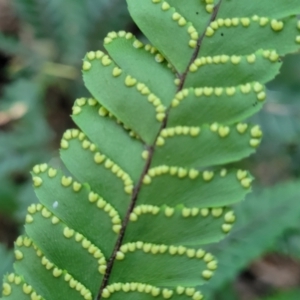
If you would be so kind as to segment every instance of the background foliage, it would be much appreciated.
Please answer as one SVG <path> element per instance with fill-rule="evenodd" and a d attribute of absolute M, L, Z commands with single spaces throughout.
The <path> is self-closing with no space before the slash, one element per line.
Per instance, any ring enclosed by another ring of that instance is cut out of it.
<path fill-rule="evenodd" d="M 21 231 L 25 210 L 28 204 L 36 201 L 29 176 L 30 169 L 37 163 L 51 160 L 51 164 L 60 164 L 57 151 L 59 139 L 66 128 L 73 126 L 69 117 L 72 103 L 76 97 L 88 95 L 83 86 L 80 71 L 81 61 L 86 51 L 102 48 L 102 40 L 108 31 L 125 29 L 139 35 L 138 31 L 130 19 L 123 0 L 90 0 L 82 1 L 64 0 L 0 0 L 0 243 L 0 277 L 10 270 L 13 259 L 10 249 L 15 238 Z M 239 167 L 248 167 L 256 177 L 255 192 L 236 208 L 238 219 L 235 229 L 227 239 L 219 244 L 210 246 L 210 250 L 218 255 L 220 264 L 218 273 L 207 287 L 206 293 L 209 299 L 249 300 L 254 299 L 276 300 L 285 299 L 299 299 L 300 291 L 300 201 L 300 53 L 296 53 L 286 58 L 280 75 L 269 86 L 268 101 L 263 110 L 254 118 L 264 129 L 264 141 L 257 154 L 239 163 Z"/>

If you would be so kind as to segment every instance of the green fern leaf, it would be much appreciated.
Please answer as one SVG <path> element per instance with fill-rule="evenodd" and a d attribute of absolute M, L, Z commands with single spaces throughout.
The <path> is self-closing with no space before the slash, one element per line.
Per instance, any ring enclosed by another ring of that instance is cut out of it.
<path fill-rule="evenodd" d="M 109 153 L 112 160 L 119 165 L 121 164 L 135 181 L 138 180 L 138 177 L 142 170 L 144 165 L 144 160 L 140 154 L 144 151 L 144 147 L 140 141 L 132 138 L 133 132 L 129 133 L 121 126 L 118 123 L 116 119 L 108 116 L 108 112 L 102 106 L 91 100 L 82 98 L 77 100 L 74 109 L 79 109 L 81 110 L 80 114 L 73 115 L 73 119 L 78 126 L 83 130 L 96 145 L 101 145 L 101 150 L 105 153 Z M 114 138 L 107 142 L 106 141 L 107 136 L 114 136 Z M 83 103 L 93 104 L 91 105 L 79 106 Z M 103 115 L 99 118 L 99 112 Z M 124 151 L 118 151 L 122 147 Z"/>
<path fill-rule="evenodd" d="M 234 18 L 226 17 L 229 1 L 192 1 L 183 5 L 181 1 L 143 0 L 127 0 L 129 11 L 134 20 L 153 45 L 145 45 L 131 34 L 124 31 L 109 33 L 104 42 L 108 55 L 101 51 L 89 52 L 83 61 L 83 79 L 93 98 L 77 99 L 73 108 L 73 118 L 81 130 L 67 130 L 61 142 L 61 157 L 71 176 L 46 165 L 35 166 L 33 170 L 34 187 L 41 203 L 29 207 L 25 226 L 26 234 L 17 239 L 15 249 L 15 274 L 6 275 L 3 291 L 4 299 L 104 299 L 147 299 L 200 300 L 204 298 L 198 288 L 213 276 L 218 264 L 214 256 L 200 248 L 205 244 L 220 241 L 231 229 L 236 217 L 227 205 L 241 201 L 251 189 L 252 176 L 246 171 L 220 168 L 222 164 L 233 162 L 250 155 L 261 142 L 262 133 L 259 127 L 241 123 L 242 119 L 256 113 L 266 98 L 264 83 L 275 76 L 280 67 L 279 56 L 300 48 L 300 27 L 297 19 L 288 15 L 298 12 L 299 5 L 292 1 L 286 3 L 278 1 L 279 10 L 274 9 L 269 17 L 265 5 L 258 1 L 253 5 L 245 2 L 245 16 L 238 5 Z M 257 14 L 265 10 L 265 16 L 251 16 L 253 10 Z"/>
<path fill-rule="evenodd" d="M 208 250 L 219 258 L 219 268 L 220 276 L 215 276 L 205 288 L 208 295 L 212 295 L 221 288 L 225 283 L 230 281 L 244 268 L 253 260 L 267 252 L 273 245 L 275 240 L 284 232 L 289 228 L 297 227 L 300 214 L 300 211 L 296 205 L 299 192 L 299 181 L 285 183 L 262 191 L 257 191 L 249 196 L 245 202 L 241 203 L 236 209 L 237 222 L 229 237 L 218 244 L 214 245 L 208 246 Z M 276 222 L 269 221 L 276 220 Z"/>
<path fill-rule="evenodd" d="M 150 45 L 144 45 L 132 35 L 129 34 L 116 38 L 113 33 L 110 33 L 105 40 L 105 47 L 114 61 L 115 61 L 120 68 L 125 70 L 130 74 L 135 74 L 136 79 L 141 82 L 145 83 L 151 92 L 161 99 L 163 105 L 170 105 L 170 102 L 176 92 L 176 87 L 174 84 L 174 77 L 170 76 L 170 69 L 167 62 L 159 53 L 155 48 Z M 160 64 L 153 63 L 153 60 L 159 60 Z M 163 90 L 161 86 L 162 81 L 164 85 Z M 122 53 L 127 53 L 125 57 Z M 142 91 L 144 87 L 140 89 Z"/>
<path fill-rule="evenodd" d="M 225 17 L 229 18 L 238 17 L 251 17 L 254 15 L 267 16 L 270 18 L 281 18 L 292 15 L 298 14 L 300 11 L 300 3 L 296 0 L 267 0 L 263 2 L 263 4 L 255 1 L 249 5 L 246 0 L 242 0 L 236 3 L 231 1 L 227 1 L 226 6 L 222 6 L 220 9 L 220 17 Z"/>

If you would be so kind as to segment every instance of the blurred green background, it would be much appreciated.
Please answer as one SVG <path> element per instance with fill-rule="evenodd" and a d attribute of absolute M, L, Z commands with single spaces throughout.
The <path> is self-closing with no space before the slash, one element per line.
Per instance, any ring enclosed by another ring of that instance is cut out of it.
<path fill-rule="evenodd" d="M 74 126 L 69 116 L 73 102 L 77 97 L 88 96 L 81 79 L 81 61 L 86 51 L 102 48 L 102 40 L 109 31 L 124 29 L 140 35 L 138 30 L 129 17 L 124 0 L 0 0 L 0 277 L 12 268 L 13 257 L 11 249 L 15 238 L 21 233 L 27 206 L 31 203 L 37 201 L 31 186 L 30 170 L 36 163 L 49 162 L 55 165 L 59 164 L 58 149 L 61 136 L 66 129 Z M 287 300 L 300 299 L 300 84 L 300 53 L 295 53 L 285 58 L 281 73 L 275 80 L 268 85 L 268 102 L 262 111 L 250 121 L 260 124 L 264 131 L 264 141 L 257 154 L 237 164 L 237 167 L 250 169 L 256 179 L 253 193 L 241 204 L 236 207 L 238 220 L 234 230 L 224 242 L 206 247 L 219 257 L 219 270 L 208 286 L 202 289 L 210 300 Z"/>

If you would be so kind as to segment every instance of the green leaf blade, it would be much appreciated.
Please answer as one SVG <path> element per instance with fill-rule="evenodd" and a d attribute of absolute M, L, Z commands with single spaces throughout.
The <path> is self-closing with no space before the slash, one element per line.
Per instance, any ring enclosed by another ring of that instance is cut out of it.
<path fill-rule="evenodd" d="M 87 134 L 92 142 L 99 148 L 104 155 L 108 156 L 117 164 L 122 165 L 125 171 L 135 180 L 137 180 L 141 173 L 144 166 L 144 161 L 142 158 L 142 153 L 144 149 L 144 146 L 140 140 L 133 136 L 134 133 L 127 130 L 114 118 L 108 114 L 106 110 L 93 99 L 88 99 L 82 98 L 77 100 L 73 108 L 73 119 L 83 132 Z M 120 149 L 124 149 L 121 152 Z"/>
<path fill-rule="evenodd" d="M 104 45 L 109 54 L 121 69 L 125 70 L 140 82 L 144 83 L 153 93 L 159 97 L 164 105 L 168 106 L 177 88 L 174 83 L 175 75 L 168 66 L 168 64 L 161 54 L 155 48 L 148 44 L 145 45 L 133 36 L 128 39 L 125 37 L 120 37 L 120 33 L 110 33 L 108 36 L 109 41 Z M 162 82 L 164 86 L 163 90 L 161 86 Z M 126 56 L 122 55 L 126 52 Z"/>
<path fill-rule="evenodd" d="M 127 0 L 129 12 L 134 20 L 142 31 L 156 48 L 162 53 L 175 68 L 179 72 L 183 72 L 188 64 L 194 50 L 194 49 L 188 45 L 191 39 L 188 29 L 192 25 L 185 20 L 182 20 L 182 26 L 178 24 L 180 16 L 174 20 L 173 17 L 176 11 L 168 5 L 166 5 L 167 9 L 163 9 L 163 5 L 162 2 L 153 3 L 151 0 L 142 1 L 144 2 L 133 0 Z M 177 38 L 173 39 L 175 35 Z"/>
<path fill-rule="evenodd" d="M 112 218 L 104 209 L 106 203 L 98 195 L 91 191 L 88 187 L 84 186 L 77 182 L 66 178 L 61 172 L 57 172 L 55 169 L 49 168 L 47 173 L 42 172 L 34 175 L 35 179 L 40 178 L 42 182 L 41 186 L 35 187 L 35 191 L 42 204 L 56 217 L 72 229 L 79 232 L 99 248 L 102 250 L 105 255 L 109 255 L 112 249 L 117 237 L 116 233 L 113 230 L 113 226 L 118 224 L 112 223 Z M 28 209 L 28 213 L 37 211 L 36 210 L 35 204 Z M 66 181 L 69 180 L 70 184 L 69 186 L 65 186 L 61 183 Z M 49 177 L 49 173 L 52 176 L 56 173 L 55 177 Z M 115 211 L 116 216 L 120 218 Z M 101 220 L 101 225 L 99 224 L 99 220 Z"/>
<path fill-rule="evenodd" d="M 117 168 L 115 173 L 113 168 L 116 164 L 95 149 L 86 139 L 82 141 L 80 139 L 71 137 L 68 141 L 68 149 L 61 149 L 61 157 L 64 163 L 72 174 L 82 183 L 88 183 L 92 191 L 98 194 L 111 204 L 120 213 L 121 217 L 125 214 L 127 207 L 130 202 L 130 197 L 133 187 L 133 182 L 129 175 L 124 172 L 120 167 Z"/>
<path fill-rule="evenodd" d="M 144 181 L 144 185 L 140 193 L 139 204 L 144 204 L 158 206 L 166 205 L 172 207 L 178 205 L 183 205 L 188 208 L 196 208 L 219 207 L 226 206 L 241 201 L 250 190 L 251 177 L 247 172 L 232 170 L 228 171 L 224 169 L 218 172 L 207 171 L 199 172 L 196 170 L 187 170 L 176 167 L 170 167 L 166 173 L 159 173 L 157 169 L 149 170 L 148 176 L 150 177 L 150 181 Z M 192 175 L 193 179 L 189 178 L 187 174 Z M 186 177 L 182 177 L 184 173 Z"/>
<path fill-rule="evenodd" d="M 232 55 L 250 55 L 259 49 L 270 50 L 275 50 L 280 55 L 284 55 L 290 52 L 293 52 L 299 50 L 300 40 L 298 43 L 297 38 L 300 34 L 296 17 L 291 17 L 282 19 L 280 25 L 274 25 L 274 28 L 282 28 L 280 29 L 272 29 L 273 26 L 270 19 L 264 26 L 260 25 L 260 17 L 256 16 L 246 21 L 240 21 L 235 27 L 230 18 L 230 26 L 226 26 L 223 19 L 222 25 L 215 30 L 212 35 L 205 38 L 202 45 L 201 54 L 202 56 L 223 55 L 221 54 Z M 242 36 L 244 39 L 237 39 L 236 36 Z M 246 39 L 247 43 L 243 43 Z"/>
<path fill-rule="evenodd" d="M 103 257 L 101 250 L 91 243 L 88 239 L 78 232 L 75 232 L 63 223 L 60 221 L 55 224 L 52 223 L 51 214 L 48 214 L 48 210 L 42 209 L 42 211 L 34 213 L 32 223 L 27 224 L 25 228 L 27 234 L 33 239 L 35 244 L 52 263 L 58 268 L 66 271 L 74 278 L 82 284 L 94 294 L 97 292 L 98 286 L 103 279 L 103 275 L 98 271 L 99 265 L 98 260 Z M 47 241 L 51 241 L 51 248 L 48 244 Z M 89 253 L 94 247 L 94 253 Z M 94 257 L 96 251 L 99 257 Z M 34 226 L 35 222 L 39 224 L 39 226 Z M 86 268 L 90 272 L 83 272 Z"/>
<path fill-rule="evenodd" d="M 169 114 L 168 123 L 168 127 L 185 126 L 201 126 L 205 124 L 211 124 L 215 122 L 225 125 L 233 124 L 239 120 L 248 118 L 260 110 L 263 106 L 266 95 L 264 87 L 259 83 L 248 84 L 235 87 L 225 88 L 216 87 L 218 88 L 207 87 L 191 89 L 185 89 L 176 95 L 172 102 L 172 107 Z"/>
<path fill-rule="evenodd" d="M 38 254 L 37 250 L 34 249 L 32 245 L 28 246 L 23 245 L 16 247 L 16 250 L 21 252 L 23 256 L 23 259 L 19 260 L 15 263 L 15 268 L 18 274 L 23 277 L 27 284 L 34 286 L 36 293 L 40 295 L 45 299 L 56 299 L 61 300 L 65 299 L 70 296 L 76 300 L 83 300 L 83 296 L 74 288 L 69 285 L 69 282 L 64 279 L 66 272 L 61 273 L 61 270 L 57 269 L 55 266 L 51 265 L 51 262 L 45 257 L 45 261 L 50 263 L 48 270 L 42 263 L 43 253 L 41 257 Z M 53 274 L 55 267 L 57 272 L 62 274 L 56 278 Z M 50 270 L 50 266 L 52 267 Z"/>
<path fill-rule="evenodd" d="M 201 274 L 207 267 L 208 262 L 204 262 L 205 252 L 201 249 L 187 249 L 185 254 L 181 254 L 177 253 L 171 254 L 178 248 L 166 247 L 161 251 L 154 254 L 150 251 L 157 245 L 141 243 L 136 243 L 136 248 L 134 251 L 128 250 L 128 252 L 122 251 L 127 245 L 122 245 L 121 250 L 124 256 L 122 260 L 117 260 L 111 277 L 113 282 L 140 282 L 161 287 L 175 287 L 179 285 L 186 287 L 194 287 L 197 285 L 202 284 L 206 281 Z M 213 261 L 214 258 L 211 256 L 209 261 Z M 184 264 L 186 268 L 180 268 Z"/>
<path fill-rule="evenodd" d="M 181 300 L 202 299 L 203 295 L 198 291 L 193 288 L 185 288 L 180 286 L 175 290 L 165 288 L 161 289 L 157 287 L 146 284 L 134 282 L 128 282 L 124 283 L 116 283 L 108 286 L 105 290 L 105 294 L 112 299 L 116 300 L 117 299 L 144 300 L 149 300 L 153 299 L 161 300 L 172 297 L 172 299 L 177 300 Z"/>
<path fill-rule="evenodd" d="M 230 87 L 256 81 L 256 82 L 265 83 L 273 79 L 279 72 L 281 65 L 280 59 L 276 52 L 264 51 L 260 50 L 254 53 L 244 56 L 240 56 L 234 55 L 230 56 L 226 55 L 222 55 L 203 57 L 194 61 L 193 65 L 190 68 L 185 85 L 187 87 Z"/>
<path fill-rule="evenodd" d="M 161 126 L 160 122 L 156 119 L 156 106 L 148 100 L 149 94 L 153 95 L 153 101 L 158 99 L 158 107 L 161 102 L 159 98 L 152 93 L 149 89 L 145 92 L 138 90 L 139 86 L 137 80 L 117 67 L 103 52 L 93 53 L 85 59 L 86 67 L 84 66 L 83 76 L 85 84 L 94 97 L 98 101 L 119 120 L 121 121 L 139 135 L 144 140 L 150 144 L 155 138 L 157 132 Z M 101 88 L 106 85 L 105 89 Z M 88 59 L 88 57 L 92 58 L 92 60 Z"/>
<path fill-rule="evenodd" d="M 235 126 L 223 126 L 215 123 L 209 126 L 205 125 L 200 128 L 177 126 L 173 128 L 168 128 L 160 135 L 161 139 L 158 140 L 159 146 L 154 154 L 153 165 L 157 166 L 165 164 L 172 166 L 202 168 L 219 165 L 232 162 L 246 157 L 253 153 L 260 142 L 260 138 L 253 138 L 252 129 L 247 128 L 244 132 L 239 132 L 239 127 Z"/>
<path fill-rule="evenodd" d="M 222 5 L 219 12 L 219 17 L 226 18 L 247 17 L 251 17 L 255 15 L 259 15 L 261 17 L 268 16 L 268 18 L 280 18 L 300 13 L 300 3 L 296 0 L 265 0 L 264 2 L 254 1 L 249 6 L 247 0 L 242 0 L 235 3 L 231 1 L 227 1 L 226 5 Z"/>
<path fill-rule="evenodd" d="M 229 218 L 230 214 L 228 209 L 217 208 L 211 210 L 206 208 L 201 210 L 197 208 L 190 209 L 183 207 L 154 207 L 142 205 L 135 208 L 131 216 L 132 221 L 129 224 L 124 240 L 125 243 L 136 242 L 138 237 L 142 237 L 143 240 L 153 244 L 163 244 L 188 247 L 198 247 L 199 245 L 216 242 L 224 237 L 225 233 L 222 229 L 223 225 L 227 224 L 224 219 Z"/>

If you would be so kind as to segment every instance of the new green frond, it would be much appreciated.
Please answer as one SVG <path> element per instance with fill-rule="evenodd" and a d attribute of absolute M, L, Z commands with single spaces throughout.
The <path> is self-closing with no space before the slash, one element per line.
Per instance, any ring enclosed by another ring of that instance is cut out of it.
<path fill-rule="evenodd" d="M 40 200 L 39 204 L 30 206 L 26 217 L 25 234 L 15 242 L 15 274 L 6 275 L 3 290 L 3 299 L 59 300 L 74 299 L 148 300 L 153 299 L 200 300 L 204 297 L 198 288 L 213 277 L 218 265 L 217 258 L 202 248 L 207 244 L 219 241 L 231 231 L 236 218 L 231 205 L 244 199 L 251 190 L 252 176 L 246 171 L 221 166 L 244 158 L 254 153 L 263 136 L 260 126 L 244 123 L 243 119 L 250 117 L 262 107 L 266 97 L 265 83 L 275 77 L 281 65 L 280 56 L 300 48 L 300 23 L 294 15 L 300 10 L 298 1 L 276 0 L 276 7 L 269 1 L 244 1 L 212 0 L 183 2 L 178 0 L 127 0 L 130 15 L 151 44 L 144 44 L 131 33 L 126 31 L 110 32 L 104 40 L 105 52 L 98 50 L 88 52 L 83 60 L 83 79 L 92 97 L 76 99 L 73 109 L 73 118 L 79 129 L 66 130 L 61 141 L 61 158 L 69 173 L 54 169 L 46 164 L 35 166 L 32 173 L 35 191 Z"/>

